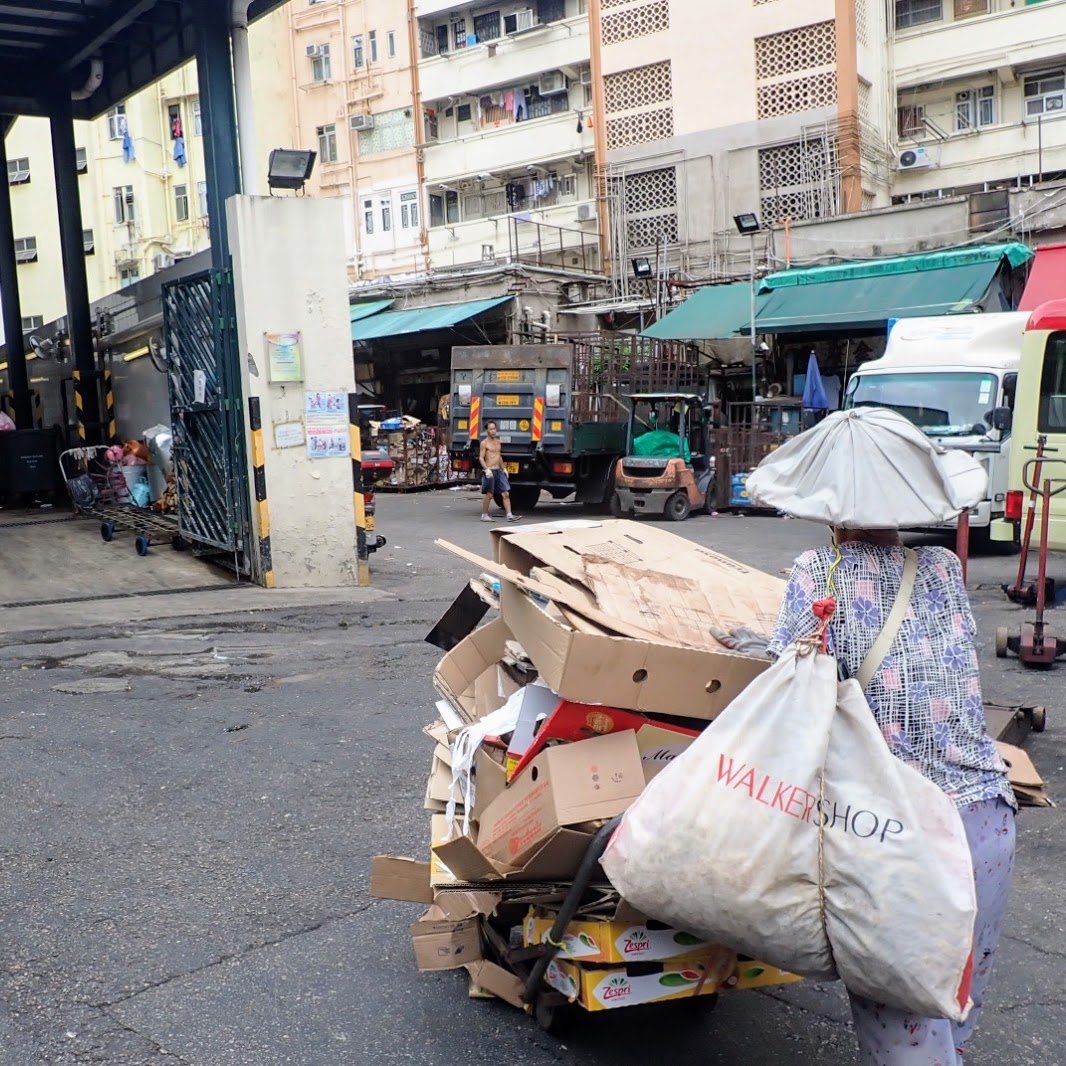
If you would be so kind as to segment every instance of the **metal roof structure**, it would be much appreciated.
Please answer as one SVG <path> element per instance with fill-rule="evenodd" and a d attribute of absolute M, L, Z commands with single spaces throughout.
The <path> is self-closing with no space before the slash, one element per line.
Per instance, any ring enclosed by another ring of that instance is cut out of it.
<path fill-rule="evenodd" d="M 73 92 L 73 112 L 76 119 L 94 118 L 192 58 L 195 52 L 195 16 L 201 0 L 1 0 L 0 5 L 0 115 L 48 115 L 57 93 Z M 253 20 L 280 6 L 285 0 L 252 0 L 248 17 Z M 231 0 L 210 0 L 212 4 L 231 6 Z"/>

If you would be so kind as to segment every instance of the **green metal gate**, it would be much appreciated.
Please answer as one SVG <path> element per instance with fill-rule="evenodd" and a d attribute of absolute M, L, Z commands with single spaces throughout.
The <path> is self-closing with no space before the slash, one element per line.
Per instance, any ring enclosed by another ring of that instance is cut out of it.
<path fill-rule="evenodd" d="M 212 270 L 164 284 L 162 294 L 165 341 L 180 533 L 193 543 L 240 556 L 251 542 L 245 436 L 231 271 Z M 238 559 L 241 570 L 247 567 Z"/>

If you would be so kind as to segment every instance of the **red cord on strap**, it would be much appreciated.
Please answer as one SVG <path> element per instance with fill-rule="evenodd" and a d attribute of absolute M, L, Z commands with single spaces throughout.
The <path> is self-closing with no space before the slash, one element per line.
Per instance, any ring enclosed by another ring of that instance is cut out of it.
<path fill-rule="evenodd" d="M 836 610 L 837 604 L 835 599 L 830 597 L 813 603 L 812 610 L 815 616 L 821 622 L 817 634 L 821 639 L 821 650 L 824 655 L 828 652 L 827 641 L 827 627 Z"/>

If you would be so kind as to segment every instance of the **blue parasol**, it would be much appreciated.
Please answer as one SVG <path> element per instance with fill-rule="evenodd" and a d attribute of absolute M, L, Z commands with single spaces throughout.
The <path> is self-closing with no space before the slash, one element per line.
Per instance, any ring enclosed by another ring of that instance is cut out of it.
<path fill-rule="evenodd" d="M 824 387 L 815 353 L 811 351 L 809 358 L 802 402 L 802 406 L 807 409 L 819 411 L 824 411 L 829 409 L 830 404 Z"/>

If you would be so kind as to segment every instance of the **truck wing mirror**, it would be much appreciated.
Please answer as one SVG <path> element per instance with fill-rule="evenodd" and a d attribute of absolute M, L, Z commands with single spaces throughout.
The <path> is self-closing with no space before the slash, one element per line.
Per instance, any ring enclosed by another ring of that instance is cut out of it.
<path fill-rule="evenodd" d="M 993 428 L 1005 433 L 1010 431 L 1012 427 L 1013 413 L 1009 407 L 997 407 L 991 413 L 991 421 Z"/>

